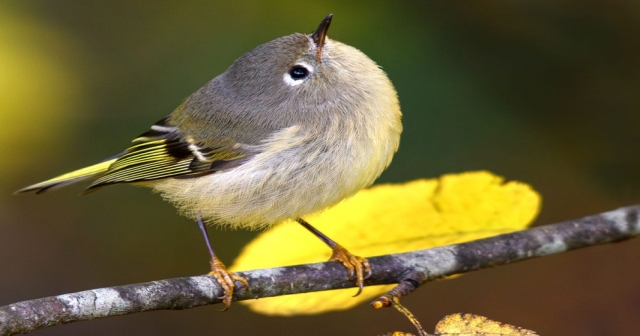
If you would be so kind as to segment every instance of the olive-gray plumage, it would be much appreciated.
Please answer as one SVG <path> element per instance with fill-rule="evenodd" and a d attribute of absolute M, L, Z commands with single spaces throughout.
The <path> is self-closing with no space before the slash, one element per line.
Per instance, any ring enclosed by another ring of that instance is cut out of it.
<path fill-rule="evenodd" d="M 251 157 L 241 166 L 189 181 L 173 180 L 160 181 L 153 187 L 192 218 L 198 212 L 215 223 L 253 228 L 265 226 L 321 210 L 338 202 L 372 183 L 387 166 L 398 146 L 401 129 L 399 106 L 395 90 L 385 74 L 372 60 L 355 48 L 327 38 L 319 61 L 311 36 L 302 34 L 293 34 L 266 43 L 240 57 L 231 67 L 188 98 L 171 116 L 168 123 L 201 147 L 222 148 L 226 151 L 240 151 Z M 309 71 L 309 76 L 299 83 L 290 81 L 290 69 L 302 65 Z"/>
<path fill-rule="evenodd" d="M 115 183 L 132 183 L 151 187 L 177 206 L 181 213 L 195 219 L 199 213 L 207 222 L 235 227 L 260 228 L 322 210 L 370 185 L 389 164 L 398 147 L 401 130 L 401 114 L 396 92 L 385 73 L 367 56 L 355 48 L 327 38 L 318 44 L 312 35 L 295 33 L 263 44 L 241 56 L 224 72 L 189 97 L 169 116 L 152 126 L 150 130 L 134 140 L 135 144 L 116 158 L 30 186 L 21 190 L 40 192 L 91 177 L 98 177 L 89 187 L 89 191 Z"/>

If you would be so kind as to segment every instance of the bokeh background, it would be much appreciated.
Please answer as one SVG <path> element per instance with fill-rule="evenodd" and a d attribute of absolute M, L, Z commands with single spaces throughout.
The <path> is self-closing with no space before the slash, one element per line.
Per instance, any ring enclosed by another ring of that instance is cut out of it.
<path fill-rule="evenodd" d="M 233 60 L 260 43 L 295 32 L 312 32 L 327 13 L 335 13 L 329 36 L 363 50 L 386 70 L 399 91 L 405 125 L 400 151 L 378 182 L 398 182 L 455 172 L 486 169 L 510 179 L 528 182 L 544 196 L 544 205 L 536 226 L 640 203 L 640 47 L 640 2 L 634 1 L 363 1 L 239 1 L 225 4 L 215 1 L 0 1 L 0 193 L 0 304 L 89 289 L 205 273 L 208 257 L 197 227 L 147 189 L 116 185 L 85 197 L 75 197 L 83 188 L 77 185 L 42 196 L 11 194 L 25 185 L 95 162 L 117 152 L 211 78 L 225 70 Z M 430 331 L 440 318 L 454 312 L 471 312 L 537 331 L 543 335 L 634 335 L 640 326 L 640 240 L 630 240 L 472 273 L 456 279 L 427 284 L 403 301 Z M 349 311 L 293 318 L 257 316 L 238 303 L 223 314 L 216 305 L 183 311 L 155 312 L 83 322 L 39 331 L 37 335 L 147 335 L 152 334 L 217 335 L 374 335 L 393 330 L 413 331 L 411 325 L 393 309 L 373 310 L 365 305 Z M 228 264 L 255 232 L 212 229 L 213 244 Z"/>

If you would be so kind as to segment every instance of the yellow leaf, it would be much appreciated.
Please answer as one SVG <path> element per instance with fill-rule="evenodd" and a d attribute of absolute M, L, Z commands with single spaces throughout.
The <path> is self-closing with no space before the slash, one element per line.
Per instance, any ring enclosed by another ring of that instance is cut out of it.
<path fill-rule="evenodd" d="M 505 179 L 487 172 L 482 171 L 445 175 L 438 179 L 422 179 L 400 184 L 379 185 L 362 191 L 328 210 L 305 218 L 308 222 L 355 254 L 364 257 L 411 251 L 473 240 L 520 230 L 532 222 L 538 213 L 540 204 L 540 196 L 528 185 L 518 182 L 503 183 Z M 294 222 L 286 222 L 266 231 L 247 245 L 231 267 L 232 270 L 245 270 L 326 261 L 330 255 L 330 249 L 314 236 Z M 367 286 L 359 297 L 353 298 L 356 289 L 350 289 L 293 295 L 244 302 L 254 311 L 266 314 L 281 315 L 316 314 L 328 311 L 348 309 L 363 302 L 367 302 L 392 288 L 392 286 Z"/>
<path fill-rule="evenodd" d="M 446 316 L 436 325 L 435 334 L 443 336 L 449 335 L 454 336 L 472 336 L 474 335 L 479 336 L 486 335 L 499 336 L 503 335 L 518 336 L 534 336 L 538 334 L 532 331 L 489 319 L 483 316 L 468 314 L 461 314 L 459 313 Z"/>

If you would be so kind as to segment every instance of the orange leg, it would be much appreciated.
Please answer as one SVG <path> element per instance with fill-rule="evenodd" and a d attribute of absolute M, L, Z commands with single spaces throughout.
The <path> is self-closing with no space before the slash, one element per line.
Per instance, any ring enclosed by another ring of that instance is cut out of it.
<path fill-rule="evenodd" d="M 210 265 L 211 263 L 211 270 L 208 274 L 214 277 L 224 290 L 224 295 L 218 298 L 223 300 L 225 307 L 222 311 L 227 310 L 230 306 L 235 286 L 234 280 L 242 283 L 245 288 L 249 287 L 248 283 L 246 279 L 228 271 L 223 263 L 216 256 L 211 246 L 211 245 L 206 227 L 198 213 L 197 218 L 198 224 L 204 236 L 206 244 L 211 257 Z"/>
<path fill-rule="evenodd" d="M 362 291 L 364 284 L 364 280 L 371 276 L 371 268 L 367 259 L 355 255 L 351 253 L 346 249 L 328 237 L 301 218 L 296 219 L 296 221 L 316 236 L 332 249 L 332 254 L 329 261 L 339 261 L 347 268 L 348 274 L 348 280 L 355 279 L 359 289 L 355 296 L 359 295 Z"/>

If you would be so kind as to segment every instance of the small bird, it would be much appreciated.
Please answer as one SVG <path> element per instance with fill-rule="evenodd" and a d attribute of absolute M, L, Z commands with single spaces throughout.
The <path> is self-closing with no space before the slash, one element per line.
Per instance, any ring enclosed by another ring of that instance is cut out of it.
<path fill-rule="evenodd" d="M 114 184 L 125 183 L 150 187 L 176 206 L 180 213 L 197 221 L 204 236 L 211 258 L 211 274 L 224 288 L 225 311 L 231 303 L 236 280 L 248 289 L 247 280 L 228 271 L 211 247 L 205 224 L 252 229 L 265 228 L 289 219 L 295 220 L 332 248 L 331 260 L 340 262 L 348 269 L 348 278 L 356 281 L 360 293 L 371 269 L 367 260 L 353 254 L 306 222 L 303 217 L 330 207 L 370 185 L 388 166 L 398 148 L 402 129 L 400 108 L 396 92 L 390 80 L 377 64 L 356 48 L 327 38 L 327 32 L 333 16 L 329 13 L 313 34 L 296 33 L 267 42 L 241 56 L 225 71 L 190 96 L 167 117 L 155 123 L 150 129 L 133 140 L 133 146 L 103 162 L 26 187 L 16 192 L 42 192 L 90 178 L 94 179 L 84 193 Z"/>

